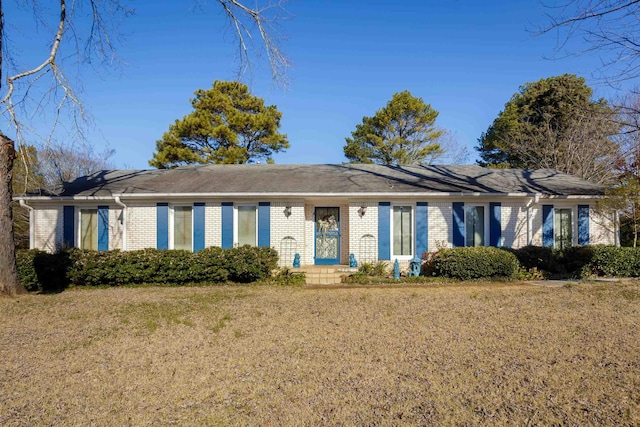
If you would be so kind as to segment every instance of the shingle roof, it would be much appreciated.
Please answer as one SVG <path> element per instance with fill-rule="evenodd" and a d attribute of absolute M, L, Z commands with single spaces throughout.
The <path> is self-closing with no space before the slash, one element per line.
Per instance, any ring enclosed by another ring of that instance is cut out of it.
<path fill-rule="evenodd" d="M 147 194 L 245 194 L 290 194 L 325 195 L 342 193 L 364 195 L 378 193 L 414 194 L 419 193 L 534 193 L 546 195 L 603 195 L 605 190 L 603 186 L 552 170 L 489 169 L 478 166 L 398 166 L 363 164 L 339 164 L 335 165 L 202 165 L 163 170 L 125 170 L 101 171 L 65 184 L 57 191 L 42 195 L 77 196 L 101 196 Z"/>

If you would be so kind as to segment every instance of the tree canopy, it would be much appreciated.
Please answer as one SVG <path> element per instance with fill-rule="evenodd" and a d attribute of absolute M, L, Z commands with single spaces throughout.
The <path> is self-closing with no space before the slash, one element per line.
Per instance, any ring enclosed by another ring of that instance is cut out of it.
<path fill-rule="evenodd" d="M 265 106 L 263 99 L 251 94 L 246 84 L 238 82 L 215 81 L 212 88 L 207 90 L 197 90 L 191 102 L 194 110 L 183 118 L 175 121 L 161 139 L 156 142 L 156 151 L 148 164 L 158 168 L 169 168 L 187 164 L 223 163 L 232 164 L 250 163 L 259 161 L 272 162 L 272 154 L 284 150 L 289 147 L 286 135 L 278 132 L 282 115 L 275 106 Z"/>
<path fill-rule="evenodd" d="M 604 99 L 592 100 L 592 89 L 586 85 L 585 79 L 574 75 L 565 74 L 527 83 L 511 98 L 486 132 L 480 135 L 478 149 L 481 159 L 478 163 L 484 166 L 528 168 L 549 168 L 599 182 L 609 180 L 617 153 L 617 146 L 612 137 L 618 129 L 613 120 L 614 111 Z"/>
<path fill-rule="evenodd" d="M 394 94 L 386 106 L 377 111 L 373 117 L 363 117 L 362 124 L 358 124 L 351 138 L 346 138 L 344 153 L 351 163 L 406 164 L 420 164 L 429 163 L 435 157 L 443 153 L 438 140 L 444 133 L 434 125 L 438 112 L 420 98 L 414 97 L 408 90 Z"/>

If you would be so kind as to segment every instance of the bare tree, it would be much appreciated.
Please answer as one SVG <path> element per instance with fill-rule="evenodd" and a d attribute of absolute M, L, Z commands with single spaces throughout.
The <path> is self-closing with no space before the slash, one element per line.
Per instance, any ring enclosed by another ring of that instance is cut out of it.
<path fill-rule="evenodd" d="M 115 151 L 106 147 L 102 152 L 96 152 L 92 144 L 83 143 L 72 146 L 50 146 L 43 149 L 38 152 L 38 168 L 44 184 L 46 187 L 53 189 L 64 182 L 67 182 L 79 177 L 89 175 L 97 171 L 109 169 L 114 169 L 114 165 L 108 160 L 114 155 Z"/>
<path fill-rule="evenodd" d="M 0 1 L 0 74 L 5 80 L 0 90 L 0 112 L 4 120 L 0 133 L 0 294 L 14 294 L 23 291 L 17 276 L 11 206 L 13 167 L 18 147 L 38 143 L 46 147 L 62 132 L 74 135 L 70 139 L 85 140 L 84 129 L 90 119 L 78 94 L 81 87 L 81 75 L 72 73 L 84 65 L 107 67 L 117 64 L 116 50 L 119 39 L 119 23 L 133 12 L 125 0 L 53 0 L 46 2 L 27 0 L 17 2 L 16 10 L 32 14 L 39 30 L 38 35 L 44 34 L 46 50 L 37 65 L 23 66 L 16 58 L 17 50 L 7 43 L 23 34 L 24 30 L 12 32 L 10 38 L 4 18 L 5 9 Z M 217 0 L 237 35 L 240 71 L 250 70 L 251 61 L 265 51 L 275 82 L 286 83 L 286 72 L 290 65 L 280 49 L 278 35 L 273 33 L 281 16 L 283 1 L 251 6 L 241 0 Z M 34 123 L 48 122 L 49 130 L 46 135 L 39 134 Z"/>
<path fill-rule="evenodd" d="M 548 11 L 549 24 L 537 32 L 541 34 L 556 32 L 558 37 L 558 43 L 556 49 L 557 55 L 594 54 L 598 55 L 601 61 L 600 76 L 606 81 L 615 86 L 625 81 L 634 80 L 640 76 L 640 0 L 568 0 L 557 6 L 546 6 Z M 584 42 L 578 45 L 574 47 L 574 42 Z"/>
<path fill-rule="evenodd" d="M 455 133 L 445 129 L 443 129 L 441 134 L 437 141 L 441 150 L 433 153 L 429 155 L 423 164 L 433 165 L 436 164 L 463 164 L 467 162 L 469 158 L 469 151 L 466 146 L 460 144 Z"/>

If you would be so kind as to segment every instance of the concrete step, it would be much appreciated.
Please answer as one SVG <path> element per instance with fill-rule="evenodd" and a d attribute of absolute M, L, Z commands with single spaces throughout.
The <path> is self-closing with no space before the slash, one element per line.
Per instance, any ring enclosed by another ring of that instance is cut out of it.
<path fill-rule="evenodd" d="M 310 265 L 306 266 L 303 266 L 298 269 L 293 269 L 292 272 L 305 272 L 306 284 L 313 285 L 326 285 L 341 284 L 341 276 L 350 274 L 357 272 L 357 268 L 351 268 L 347 265 L 335 265 L 327 266 Z"/>

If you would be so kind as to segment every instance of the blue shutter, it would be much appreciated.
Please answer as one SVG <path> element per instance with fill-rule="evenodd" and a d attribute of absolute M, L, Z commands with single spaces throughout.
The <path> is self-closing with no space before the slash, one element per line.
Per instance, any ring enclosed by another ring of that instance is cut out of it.
<path fill-rule="evenodd" d="M 498 247 L 502 246 L 501 223 L 501 203 L 497 202 L 491 202 L 490 205 L 490 233 L 489 240 L 490 246 Z"/>
<path fill-rule="evenodd" d="M 428 251 L 428 202 L 417 202 L 416 211 L 416 250 L 415 257 L 421 257 L 423 253 Z"/>
<path fill-rule="evenodd" d="M 453 228 L 452 243 L 453 247 L 465 246 L 465 233 L 464 210 L 464 202 L 452 202 L 453 214 Z"/>
<path fill-rule="evenodd" d="M 193 249 L 195 253 L 205 248 L 205 203 L 194 203 L 193 210 Z"/>
<path fill-rule="evenodd" d="M 168 203 L 157 203 L 157 228 L 156 232 L 157 240 L 156 249 L 168 249 L 169 237 L 168 231 L 169 221 L 169 214 Z"/>
<path fill-rule="evenodd" d="M 98 251 L 109 251 L 109 206 L 98 206 Z"/>
<path fill-rule="evenodd" d="M 258 209 L 258 246 L 263 247 L 270 247 L 270 202 L 260 202 Z"/>
<path fill-rule="evenodd" d="M 588 245 L 590 242 L 589 231 L 589 205 L 578 205 L 578 245 Z"/>
<path fill-rule="evenodd" d="M 553 205 L 542 205 L 542 242 L 543 246 L 552 247 L 554 246 L 554 209 Z"/>
<path fill-rule="evenodd" d="M 233 247 L 233 212 L 234 208 L 232 202 L 222 202 L 222 228 L 221 232 L 222 244 L 222 248 L 228 249 Z"/>
<path fill-rule="evenodd" d="M 74 240 L 75 232 L 74 228 L 75 222 L 75 211 L 74 206 L 63 206 L 63 243 L 64 247 L 69 248 L 75 247 Z"/>
<path fill-rule="evenodd" d="M 390 260 L 391 256 L 390 247 L 390 219 L 391 221 L 390 212 L 390 202 L 379 202 L 378 211 L 378 260 Z"/>

